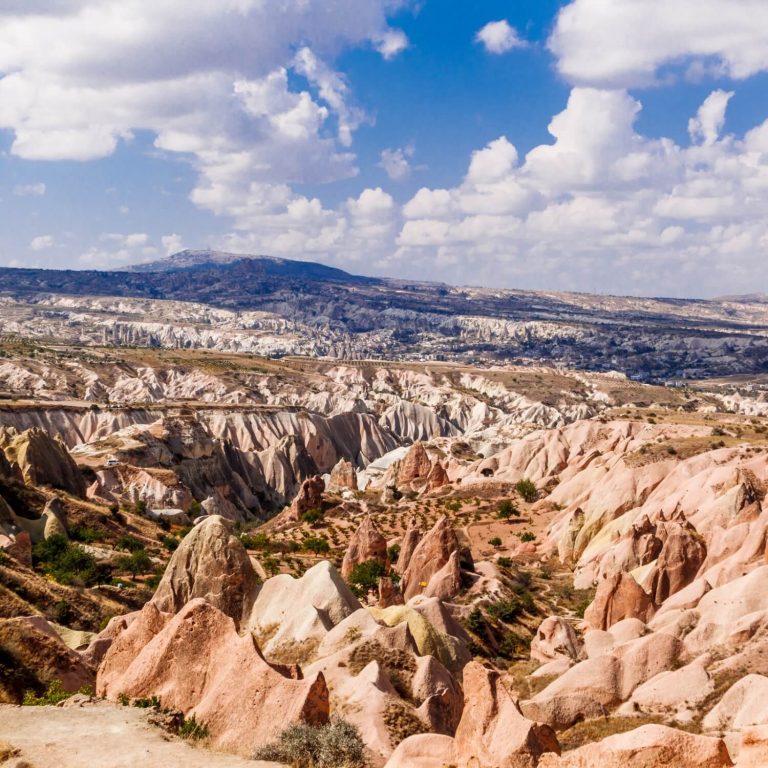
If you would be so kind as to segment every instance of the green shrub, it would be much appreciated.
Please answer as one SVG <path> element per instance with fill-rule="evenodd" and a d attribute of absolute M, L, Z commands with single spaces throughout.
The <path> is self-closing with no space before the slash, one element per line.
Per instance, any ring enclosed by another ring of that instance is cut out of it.
<path fill-rule="evenodd" d="M 56 705 L 62 701 L 72 696 L 73 694 L 64 690 L 61 680 L 55 679 L 49 683 L 43 694 L 39 696 L 32 690 L 27 690 L 24 695 L 23 700 L 23 706 L 39 706 Z M 84 695 L 92 696 L 94 692 L 92 686 L 84 686 L 77 691 Z"/>
<path fill-rule="evenodd" d="M 271 543 L 267 535 L 263 533 L 257 533 L 253 535 L 243 534 L 239 537 L 243 545 L 246 549 L 261 550 L 271 549 Z"/>
<path fill-rule="evenodd" d="M 365 746 L 358 730 L 355 726 L 335 715 L 328 724 L 317 728 L 306 724 L 289 725 L 281 734 L 277 741 L 260 747 L 254 755 L 255 759 L 284 763 L 295 768 L 362 768 L 365 764 Z"/>
<path fill-rule="evenodd" d="M 101 538 L 99 533 L 95 529 L 82 525 L 74 525 L 69 528 L 69 535 L 72 540 L 85 543 L 93 543 Z"/>
<path fill-rule="evenodd" d="M 398 559 L 400 554 L 401 548 L 400 544 L 394 544 L 388 548 L 387 552 L 387 556 L 390 562 L 394 564 Z"/>
<path fill-rule="evenodd" d="M 361 597 L 365 597 L 369 592 L 377 589 L 379 578 L 385 575 L 385 566 L 380 562 L 376 560 L 369 560 L 355 566 L 352 571 L 348 579 L 349 586 L 356 596 Z"/>
<path fill-rule="evenodd" d="M 209 733 L 206 725 L 197 722 L 195 715 L 193 715 L 189 718 L 185 718 L 179 730 L 179 735 L 183 738 L 197 741 L 208 737 Z"/>
<path fill-rule="evenodd" d="M 531 531 L 525 531 L 521 533 L 520 532 L 519 537 L 520 541 L 525 543 L 535 541 L 536 537 Z"/>
<path fill-rule="evenodd" d="M 321 509 L 317 508 L 311 508 L 303 513 L 301 516 L 301 521 L 309 524 L 313 525 L 317 523 L 323 519 L 324 515 Z"/>
<path fill-rule="evenodd" d="M 502 545 L 502 541 L 500 537 L 492 537 L 488 542 L 489 545 L 495 547 L 499 547 Z"/>
<path fill-rule="evenodd" d="M 509 557 L 504 557 L 502 556 L 497 558 L 497 563 L 499 567 L 506 568 L 511 568 L 513 564 L 513 560 Z"/>
<path fill-rule="evenodd" d="M 516 483 L 514 487 L 517 492 L 526 502 L 531 503 L 535 501 L 538 497 L 538 491 L 534 483 L 528 479 L 521 479 Z"/>
<path fill-rule="evenodd" d="M 499 502 L 497 509 L 498 517 L 502 519 L 508 519 L 512 517 L 519 517 L 521 513 L 519 509 L 515 506 L 511 500 L 506 499 Z"/>
<path fill-rule="evenodd" d="M 146 514 L 147 510 L 147 505 L 145 500 L 140 499 L 135 502 L 134 509 L 135 514 L 142 516 Z"/>
<path fill-rule="evenodd" d="M 133 700 L 132 705 L 137 708 L 141 708 L 146 709 L 152 708 L 159 709 L 161 705 L 160 699 L 154 695 L 152 697 L 148 697 L 138 698 Z"/>
<path fill-rule="evenodd" d="M 60 583 L 66 585 L 73 585 L 92 586 L 106 583 L 111 578 L 111 569 L 106 564 L 98 563 L 94 557 L 76 546 L 71 545 L 63 534 L 55 534 L 33 546 L 33 564 L 45 573 L 51 576 Z"/>
<path fill-rule="evenodd" d="M 175 537 L 168 535 L 164 535 L 161 539 L 161 543 L 163 547 L 167 550 L 171 552 L 175 551 L 179 545 L 179 541 Z"/>
<path fill-rule="evenodd" d="M 330 549 L 329 541 L 322 537 L 306 537 L 303 542 L 303 548 L 316 554 L 322 554 L 327 553 Z"/>
<path fill-rule="evenodd" d="M 124 572 L 131 573 L 134 579 L 139 575 L 149 573 L 152 569 L 152 562 L 150 556 L 144 549 L 140 549 L 118 559 L 117 564 L 118 569 Z"/>

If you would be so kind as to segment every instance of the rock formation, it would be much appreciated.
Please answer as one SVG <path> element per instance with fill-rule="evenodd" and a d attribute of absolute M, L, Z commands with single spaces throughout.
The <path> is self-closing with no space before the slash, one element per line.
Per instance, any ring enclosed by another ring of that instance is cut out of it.
<path fill-rule="evenodd" d="M 328 490 L 337 492 L 345 490 L 358 491 L 357 474 L 356 469 L 352 463 L 344 459 L 340 459 L 338 463 L 332 469 L 330 475 Z"/>
<path fill-rule="evenodd" d="M 618 573 L 613 576 L 604 578 L 600 583 L 594 600 L 585 612 L 584 617 L 586 623 L 592 628 L 604 630 L 608 629 L 614 624 L 626 618 L 637 618 L 644 621 L 648 620 L 652 614 L 654 608 L 652 599 L 630 575 L 625 573 Z"/>
<path fill-rule="evenodd" d="M 161 612 L 176 614 L 192 599 L 203 598 L 235 621 L 236 625 L 247 619 L 256 596 L 259 581 L 246 550 L 238 538 L 233 534 L 231 525 L 221 517 L 211 515 L 188 533 L 172 556 L 152 600 Z"/>
<path fill-rule="evenodd" d="M 431 579 L 448 564 L 453 553 L 458 552 L 459 544 L 454 530 L 446 517 L 442 516 L 428 533 L 419 541 L 407 563 L 407 567 L 402 573 L 401 587 L 406 600 L 427 590 Z M 449 581 L 452 577 L 455 586 L 455 567 L 449 566 L 450 572 L 444 574 Z M 448 581 L 441 579 L 441 584 L 445 585 Z M 445 598 L 450 595 L 441 594 Z"/>
<path fill-rule="evenodd" d="M 386 568 L 388 564 L 387 545 L 386 539 L 380 534 L 369 514 L 365 515 L 362 521 L 350 539 L 341 567 L 341 576 L 348 580 L 355 566 L 368 561 L 376 561 Z"/>

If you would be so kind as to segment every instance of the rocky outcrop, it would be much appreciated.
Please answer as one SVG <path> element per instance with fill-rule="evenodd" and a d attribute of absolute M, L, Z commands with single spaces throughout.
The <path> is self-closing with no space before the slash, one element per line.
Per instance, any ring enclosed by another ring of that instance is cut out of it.
<path fill-rule="evenodd" d="M 12 429 L 4 429 L 0 435 L 0 445 L 9 463 L 16 467 L 26 483 L 31 485 L 48 486 L 66 491 L 82 498 L 85 494 L 85 482 L 76 464 L 63 444 L 41 429 L 33 428 L 20 433 Z"/>
<path fill-rule="evenodd" d="M 451 561 L 451 556 L 459 550 L 459 543 L 455 532 L 446 517 L 442 516 L 428 533 L 417 544 L 402 574 L 401 587 L 406 601 L 418 594 L 424 593 L 428 588 L 432 578 Z M 444 575 L 449 579 L 456 575 L 452 570 Z M 441 578 L 439 583 L 444 586 L 448 581 Z M 441 594 L 445 598 L 451 595 Z"/>
<path fill-rule="evenodd" d="M 397 469 L 396 480 L 396 484 L 398 488 L 408 488 L 415 484 L 423 485 L 426 483 L 432 468 L 432 464 L 423 442 L 418 442 L 413 445 L 405 456 L 400 462 Z"/>
<path fill-rule="evenodd" d="M 612 576 L 602 579 L 598 586 L 595 598 L 585 612 L 584 617 L 585 622 L 593 629 L 606 630 L 619 621 L 626 618 L 637 618 L 643 621 L 647 621 L 653 613 L 654 607 L 651 596 L 637 583 L 631 575 L 624 573 L 618 573 Z"/>
<path fill-rule="evenodd" d="M 651 596 L 655 605 L 661 605 L 667 598 L 676 593 L 692 582 L 706 558 L 707 550 L 702 538 L 691 525 L 684 522 L 665 522 L 658 527 L 657 534 L 664 543 L 659 554 L 651 587 Z"/>
<path fill-rule="evenodd" d="M 530 658 L 543 664 L 562 659 L 575 662 L 579 657 L 582 649 L 582 645 L 572 625 L 560 617 L 550 616 L 542 621 L 531 643 Z"/>
<path fill-rule="evenodd" d="M 179 612 L 191 599 L 202 598 L 234 620 L 237 626 L 248 617 L 255 598 L 259 581 L 245 548 L 237 537 L 233 535 L 231 524 L 216 515 L 207 518 L 188 533 L 172 556 L 152 601 L 161 612 L 174 614 Z"/>
<path fill-rule="evenodd" d="M 193 599 L 175 616 L 166 615 L 158 624 L 155 606 L 149 606 L 115 641 L 103 660 L 97 679 L 97 694 L 114 700 L 119 695 L 137 698 L 157 696 L 164 707 L 179 710 L 207 728 L 211 745 L 219 749 L 251 757 L 257 747 L 276 738 L 287 725 L 298 722 L 320 725 L 327 721 L 329 712 L 328 691 L 321 673 L 307 680 L 287 677 L 264 660 L 250 633 L 239 637 L 232 619 L 202 599 Z M 137 650 L 135 638 L 128 635 L 152 637 Z"/>
<path fill-rule="evenodd" d="M 286 513 L 285 518 L 286 521 L 298 522 L 305 513 L 311 509 L 318 509 L 322 507 L 323 494 L 325 490 L 324 482 L 321 476 L 316 475 L 309 478 L 302 483 L 298 493 L 294 499 Z"/>
<path fill-rule="evenodd" d="M 612 736 L 596 743 L 592 743 L 566 753 L 560 757 L 545 755 L 539 763 L 539 768 L 591 768 L 596 765 L 602 768 L 681 768 L 725 768 L 733 765 L 725 745 L 722 739 L 696 735 L 662 725 L 645 725 L 633 730 Z"/>
<path fill-rule="evenodd" d="M 328 491 L 335 492 L 340 492 L 346 490 L 358 491 L 357 473 L 355 467 L 351 462 L 341 458 L 331 471 L 328 486 Z"/>
<path fill-rule="evenodd" d="M 0 655 L 3 661 L 0 665 L 0 702 L 20 704 L 26 691 L 32 691 L 39 695 L 55 680 L 59 681 L 65 691 L 74 692 L 85 686 L 92 685 L 94 681 L 94 670 L 76 653 L 68 648 L 53 628 L 41 617 L 0 619 Z"/>
<path fill-rule="evenodd" d="M 403 575 L 410 561 L 417 546 L 421 540 L 423 534 L 417 519 L 414 517 L 410 519 L 401 543 L 398 559 L 395 568 L 397 573 Z"/>
<path fill-rule="evenodd" d="M 266 581 L 253 605 L 248 627 L 257 639 L 266 656 L 284 662 L 299 660 L 304 661 L 311 657 L 319 644 L 330 630 L 348 616 L 359 609 L 361 605 L 339 574 L 328 561 L 322 561 L 305 572 L 301 578 L 295 578 L 288 574 L 280 574 Z"/>
<path fill-rule="evenodd" d="M 448 600 L 458 594 L 462 586 L 462 576 L 459 550 L 454 550 L 450 554 L 446 563 L 436 572 L 431 576 L 422 594 L 426 597 L 434 597 L 443 600 Z"/>
<path fill-rule="evenodd" d="M 355 566 L 365 562 L 372 561 L 378 562 L 384 567 L 388 566 L 387 545 L 386 540 L 377 529 L 370 515 L 365 515 L 362 521 L 351 538 L 344 556 L 341 569 L 341 574 L 344 579 L 349 579 Z"/>

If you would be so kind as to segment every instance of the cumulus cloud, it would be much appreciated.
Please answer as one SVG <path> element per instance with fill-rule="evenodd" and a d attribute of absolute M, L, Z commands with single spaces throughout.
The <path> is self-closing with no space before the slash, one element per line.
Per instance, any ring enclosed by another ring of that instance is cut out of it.
<path fill-rule="evenodd" d="M 42 4 L 4 3 L 0 13 L 0 127 L 13 131 L 12 153 L 26 159 L 87 161 L 112 154 L 120 142 L 131 142 L 137 130 L 153 132 L 157 149 L 187 158 L 199 173 L 192 200 L 216 213 L 232 215 L 239 224 L 252 217 L 270 215 L 293 199 L 289 184 L 327 182 L 356 175 L 355 157 L 348 151 L 354 130 L 367 118 L 355 105 L 344 78 L 328 64 L 344 47 L 372 45 L 389 59 L 408 45 L 404 35 L 388 26 L 387 13 L 399 4 L 396 0 L 282 0 L 278 14 L 269 2 L 190 0 L 181 14 L 177 0 L 52 0 Z"/>
<path fill-rule="evenodd" d="M 182 238 L 179 234 L 174 233 L 161 237 L 161 243 L 166 255 L 169 256 L 179 252 L 184 249 Z"/>
<path fill-rule="evenodd" d="M 477 42 L 482 43 L 489 53 L 498 54 L 502 54 L 514 49 L 528 46 L 527 42 L 521 38 L 516 30 L 505 20 L 498 20 L 500 21 L 490 22 L 480 29 L 477 33 L 475 38 Z"/>
<path fill-rule="evenodd" d="M 54 246 L 55 242 L 53 237 L 49 235 L 41 235 L 33 238 L 28 246 L 34 251 L 41 251 L 49 249 Z"/>
<path fill-rule="evenodd" d="M 385 172 L 390 179 L 394 181 L 402 181 L 408 178 L 411 173 L 410 159 L 414 153 L 414 149 L 411 145 L 405 148 L 385 149 L 381 152 L 379 165 Z"/>
<path fill-rule="evenodd" d="M 548 45 L 558 60 L 557 66 L 562 75 L 574 83 L 623 87 L 649 84 L 659 79 L 661 69 L 672 65 L 684 68 L 689 76 L 698 78 L 707 74 L 728 75 L 735 78 L 744 78 L 768 69 L 768 4 L 762 0 L 697 0 L 694 4 L 689 0 L 574 0 L 560 11 Z"/>
<path fill-rule="evenodd" d="M 718 292 L 747 287 L 768 256 L 768 225 L 762 212 L 768 205 L 768 120 L 742 137 L 720 136 L 729 94 L 717 91 L 710 95 L 690 123 L 695 142 L 683 147 L 667 138 L 651 139 L 638 134 L 634 124 L 642 105 L 623 90 L 573 89 L 566 108 L 552 119 L 549 130 L 555 141 L 532 148 L 522 159 L 507 137 L 500 137 L 472 155 L 463 183 L 450 189 L 422 189 L 404 205 L 393 264 L 424 265 L 423 276 L 438 263 L 456 281 L 594 290 L 617 290 L 660 295 L 691 295 L 691 278 L 696 278 L 696 291 Z"/>
<path fill-rule="evenodd" d="M 42 196 L 46 194 L 47 188 L 45 183 L 39 182 L 41 183 L 37 183 L 22 185 L 16 185 L 13 189 L 13 194 L 20 197 L 31 196 Z"/>

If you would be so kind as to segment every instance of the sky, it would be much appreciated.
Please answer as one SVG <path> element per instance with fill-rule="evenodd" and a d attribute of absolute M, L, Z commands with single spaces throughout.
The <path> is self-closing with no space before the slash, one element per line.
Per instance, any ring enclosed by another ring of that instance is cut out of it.
<path fill-rule="evenodd" d="M 184 248 L 205 248 L 323 262 L 356 273 L 495 287 L 679 297 L 706 297 L 768 291 L 768 4 L 762 0 L 182 0 L 1 0 L 0 5 L 0 265 L 111 269 L 164 257 Z"/>

